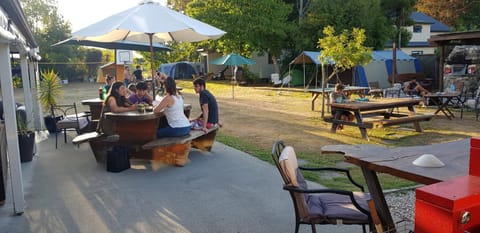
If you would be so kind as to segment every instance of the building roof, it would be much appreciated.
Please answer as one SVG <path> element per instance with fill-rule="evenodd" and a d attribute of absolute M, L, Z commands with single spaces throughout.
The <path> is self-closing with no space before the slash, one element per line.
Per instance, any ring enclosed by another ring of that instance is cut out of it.
<path fill-rule="evenodd" d="M 431 28 L 430 31 L 433 32 L 450 32 L 450 27 L 431 17 L 421 12 L 412 12 L 410 18 L 416 22 L 416 23 L 431 24 Z"/>

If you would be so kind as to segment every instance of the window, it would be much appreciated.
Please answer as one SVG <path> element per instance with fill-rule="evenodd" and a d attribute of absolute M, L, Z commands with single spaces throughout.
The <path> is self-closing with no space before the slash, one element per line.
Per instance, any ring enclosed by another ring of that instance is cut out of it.
<path fill-rule="evenodd" d="M 413 32 L 416 33 L 421 33 L 422 31 L 422 26 L 420 25 L 414 25 L 413 28 Z"/>
<path fill-rule="evenodd" d="M 423 51 L 413 51 L 412 50 L 411 55 L 423 55 Z"/>

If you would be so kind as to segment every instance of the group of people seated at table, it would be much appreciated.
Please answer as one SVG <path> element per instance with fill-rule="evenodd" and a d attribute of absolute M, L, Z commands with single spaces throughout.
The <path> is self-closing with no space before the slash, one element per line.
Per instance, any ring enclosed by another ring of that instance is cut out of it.
<path fill-rule="evenodd" d="M 199 117 L 191 121 L 184 115 L 184 102 L 182 96 L 177 95 L 177 90 L 175 81 L 172 77 L 167 77 L 164 82 L 166 94 L 164 98 L 157 105 L 153 106 L 153 112 L 156 113 L 163 111 L 167 120 L 167 126 L 157 129 L 157 138 L 164 137 L 172 137 L 188 135 L 191 129 L 200 129 L 206 132 L 209 128 L 213 127 L 219 123 L 218 116 L 218 106 L 215 98 L 206 88 L 206 82 L 202 79 L 196 79 L 193 83 L 195 91 L 199 96 L 200 107 L 203 112 Z M 112 82 L 107 95 L 103 103 L 103 113 L 109 112 L 118 113 L 132 111 L 136 111 L 138 104 L 145 104 L 152 105 L 154 99 L 147 94 L 147 86 L 145 82 L 139 82 L 131 85 L 135 85 L 134 89 L 127 88 L 124 82 Z M 108 135 L 114 134 L 113 129 L 113 123 L 102 114 L 102 118 L 100 122 L 100 129 L 103 133 Z M 127 98 L 127 90 L 134 91 Z"/>
<path fill-rule="evenodd" d="M 410 95 L 417 95 L 424 96 L 430 92 L 424 88 L 421 84 L 417 82 L 416 78 L 413 78 L 412 80 L 404 84 L 404 92 Z M 337 83 L 335 86 L 335 91 L 331 93 L 329 97 L 330 103 L 342 103 L 349 102 L 349 98 L 344 92 L 345 86 L 341 83 Z M 340 120 L 345 121 L 353 121 L 355 118 L 353 114 L 349 111 L 342 110 L 337 110 L 333 109 L 331 113 L 335 118 L 337 111 L 340 111 Z M 337 130 L 343 130 L 343 124 L 338 124 Z"/>

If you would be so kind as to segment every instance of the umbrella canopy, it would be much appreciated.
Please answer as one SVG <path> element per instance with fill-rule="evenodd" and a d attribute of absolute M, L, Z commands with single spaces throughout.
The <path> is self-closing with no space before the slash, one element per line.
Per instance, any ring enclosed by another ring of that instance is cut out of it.
<path fill-rule="evenodd" d="M 79 40 L 74 38 L 70 38 L 63 41 L 53 44 L 52 46 L 72 45 L 81 46 L 87 46 L 103 48 L 108 49 L 133 50 L 138 51 L 150 51 L 150 43 L 144 43 L 128 41 L 108 42 L 101 42 L 86 40 Z M 155 51 L 172 51 L 172 49 L 166 46 L 159 43 L 153 43 L 152 46 Z"/>
<path fill-rule="evenodd" d="M 212 61 L 211 60 L 211 64 L 220 65 L 228 65 L 235 66 L 235 72 L 237 69 L 237 66 L 242 65 L 251 65 L 256 63 L 255 61 L 242 56 L 235 53 L 230 53 L 230 54 L 223 56 Z M 234 89 L 236 77 L 236 71 L 234 77 L 233 83 L 232 81 L 232 99 L 235 100 L 235 93 Z"/>
<path fill-rule="evenodd" d="M 237 54 L 233 53 L 226 55 L 211 61 L 211 64 L 220 65 L 230 65 L 234 66 L 243 65 L 251 65 L 257 63 L 253 60 L 249 59 Z"/>
<path fill-rule="evenodd" d="M 149 42 L 150 38 L 154 42 L 158 42 L 163 43 L 172 41 L 189 42 L 195 42 L 210 39 L 217 39 L 224 35 L 226 32 L 163 6 L 156 2 L 150 1 L 145 1 L 136 6 L 119 13 L 106 18 L 85 28 L 73 33 L 73 38 L 103 42 L 109 42 L 125 40 L 140 42 Z"/>
<path fill-rule="evenodd" d="M 195 42 L 210 39 L 217 39 L 224 35 L 226 32 L 207 24 L 170 9 L 150 0 L 147 0 L 134 7 L 106 18 L 98 22 L 73 33 L 73 38 L 81 40 L 86 40 L 102 42 L 113 42 L 126 40 L 137 42 L 148 42 L 150 45 L 151 74 L 153 79 L 155 72 L 153 54 L 153 43 L 158 42 L 163 43 L 172 41 L 185 42 Z M 152 90 L 155 92 L 155 85 Z"/>

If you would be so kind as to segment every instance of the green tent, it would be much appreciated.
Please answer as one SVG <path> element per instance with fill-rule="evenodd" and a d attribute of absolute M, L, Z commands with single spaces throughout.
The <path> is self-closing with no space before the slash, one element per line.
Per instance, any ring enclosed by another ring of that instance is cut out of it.
<path fill-rule="evenodd" d="M 292 77 L 291 86 L 302 86 L 304 85 L 303 72 L 300 70 L 296 69 L 292 69 L 291 71 L 290 69 L 290 76 Z M 283 77 L 284 77 L 288 75 L 288 72 L 283 75 Z"/>

